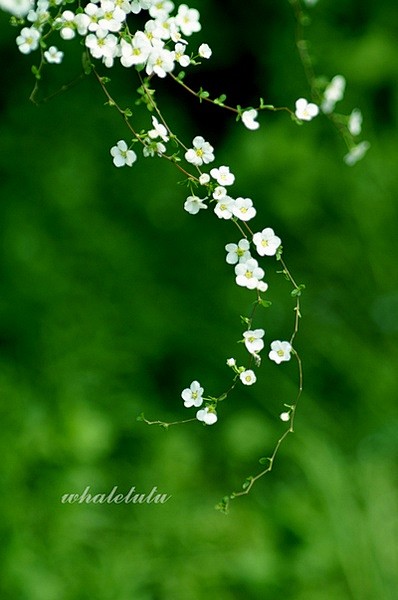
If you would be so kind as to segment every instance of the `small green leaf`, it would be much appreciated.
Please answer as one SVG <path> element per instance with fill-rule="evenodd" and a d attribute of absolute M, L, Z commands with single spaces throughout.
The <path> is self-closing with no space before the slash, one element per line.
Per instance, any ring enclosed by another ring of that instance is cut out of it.
<path fill-rule="evenodd" d="M 297 297 L 301 296 L 302 291 L 306 288 L 305 284 L 301 284 L 296 287 L 298 288 L 293 289 L 291 293 L 292 298 L 293 297 Z"/>
<path fill-rule="evenodd" d="M 248 476 L 242 486 L 243 489 L 245 490 L 250 486 L 253 479 L 253 476 Z"/>
<path fill-rule="evenodd" d="M 34 65 L 32 65 L 31 70 L 31 71 L 37 80 L 40 80 L 41 78 L 41 76 L 40 69 Z"/>
<path fill-rule="evenodd" d="M 268 300 L 265 300 L 262 298 L 259 299 L 259 304 L 265 308 L 269 308 L 272 304 L 272 302 Z"/>

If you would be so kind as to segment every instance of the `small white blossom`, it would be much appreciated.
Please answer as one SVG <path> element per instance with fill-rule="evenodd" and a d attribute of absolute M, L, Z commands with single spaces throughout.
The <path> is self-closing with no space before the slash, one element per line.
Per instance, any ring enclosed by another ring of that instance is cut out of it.
<path fill-rule="evenodd" d="M 16 42 L 21 53 L 27 54 L 37 49 L 39 45 L 40 33 L 38 30 L 33 27 L 30 28 L 24 27 L 21 31 L 19 36 L 16 38 Z"/>
<path fill-rule="evenodd" d="M 0 0 L 0 9 L 6 11 L 19 18 L 25 17 L 34 6 L 33 0 Z"/>
<path fill-rule="evenodd" d="M 149 75 L 155 74 L 162 78 L 166 77 L 167 73 L 171 72 L 174 68 L 175 65 L 174 60 L 174 52 L 171 51 L 161 46 L 160 44 L 160 40 L 153 40 L 152 43 L 153 47 L 151 52 L 148 58 L 146 68 L 146 73 Z M 155 44 L 155 42 L 159 42 L 159 43 Z"/>
<path fill-rule="evenodd" d="M 282 412 L 280 415 L 280 419 L 285 422 L 289 421 L 290 419 L 290 413 L 288 412 Z"/>
<path fill-rule="evenodd" d="M 254 109 L 250 109 L 243 112 L 242 117 L 242 121 L 245 126 L 250 130 L 257 130 L 260 126 L 256 119 L 258 115 L 258 111 Z"/>
<path fill-rule="evenodd" d="M 256 329 L 254 330 L 249 330 L 243 333 L 245 346 L 249 353 L 256 354 L 261 351 L 264 347 L 264 343 L 263 338 L 266 332 L 262 329 Z"/>
<path fill-rule="evenodd" d="M 349 166 L 355 165 L 358 161 L 362 159 L 365 154 L 370 147 L 370 142 L 364 141 L 350 149 L 349 153 L 344 156 L 344 162 Z"/>
<path fill-rule="evenodd" d="M 208 44 L 204 43 L 199 46 L 198 53 L 201 58 L 208 59 L 211 57 L 212 53 L 212 51 Z"/>
<path fill-rule="evenodd" d="M 256 376 L 252 369 L 251 371 L 250 369 L 244 371 L 240 373 L 239 377 L 241 381 L 244 385 L 253 385 L 256 381 Z"/>
<path fill-rule="evenodd" d="M 58 50 L 56 46 L 50 46 L 44 53 L 44 57 L 47 62 L 47 63 L 54 64 L 60 64 L 62 61 L 64 54 L 62 51 Z"/>
<path fill-rule="evenodd" d="M 85 44 L 89 49 L 91 55 L 95 58 L 112 58 L 116 55 L 117 51 L 117 43 L 118 41 L 116 35 L 110 34 L 106 31 L 101 29 L 97 29 L 95 33 L 91 33 L 86 36 L 85 40 Z"/>
<path fill-rule="evenodd" d="M 271 342 L 271 350 L 269 353 L 269 358 L 275 362 L 275 363 L 279 364 L 284 361 L 289 361 L 291 357 L 292 346 L 289 342 L 285 341 L 280 341 L 279 340 Z"/>
<path fill-rule="evenodd" d="M 236 282 L 239 286 L 248 288 L 249 289 L 257 289 L 261 279 L 263 278 L 265 274 L 263 269 L 258 266 L 258 262 L 252 258 L 243 263 L 238 263 L 235 267 Z M 260 291 L 266 291 L 267 287 L 265 283 L 261 286 L 263 289 Z M 264 284 L 266 286 L 264 290 Z"/>
<path fill-rule="evenodd" d="M 169 140 L 168 132 L 165 126 L 158 121 L 156 117 L 152 116 L 152 121 L 153 129 L 149 131 L 148 130 L 148 135 L 151 139 L 155 139 L 159 137 L 161 138 L 163 142 L 168 142 Z"/>
<path fill-rule="evenodd" d="M 154 157 L 156 153 L 159 157 L 166 152 L 166 147 L 163 143 L 158 141 L 152 140 L 148 137 L 144 139 L 145 145 L 143 149 L 143 153 L 144 157 Z"/>
<path fill-rule="evenodd" d="M 185 53 L 186 46 L 182 43 L 177 43 L 175 46 L 175 55 L 174 57 L 176 61 L 177 62 L 183 67 L 187 67 L 190 63 L 190 57 L 186 54 Z"/>
<path fill-rule="evenodd" d="M 178 9 L 177 15 L 175 20 L 181 31 L 184 36 L 190 36 L 192 33 L 201 31 L 201 26 L 199 21 L 200 17 L 199 11 L 195 9 L 190 9 L 186 4 L 181 4 Z"/>
<path fill-rule="evenodd" d="M 335 104 L 343 98 L 346 85 L 346 81 L 344 77 L 340 75 L 336 75 L 331 81 L 324 91 L 324 96 L 322 101 L 321 106 L 322 111 L 326 114 L 330 114 L 335 109 Z"/>
<path fill-rule="evenodd" d="M 210 175 L 207 173 L 202 173 L 199 178 L 199 184 L 202 185 L 207 185 L 210 181 Z"/>
<path fill-rule="evenodd" d="M 143 31 L 137 31 L 132 38 L 131 43 L 122 38 L 120 43 L 121 55 L 120 61 L 124 67 L 128 68 L 136 64 L 144 64 L 147 60 L 153 47 Z"/>
<path fill-rule="evenodd" d="M 214 160 L 214 149 L 209 142 L 205 141 L 202 136 L 196 136 L 193 140 L 193 148 L 189 149 L 185 154 L 185 159 L 190 163 L 196 166 L 201 166 L 203 163 L 208 164 Z"/>
<path fill-rule="evenodd" d="M 232 265 L 234 264 L 247 262 L 251 257 L 250 250 L 250 244 L 246 238 L 239 241 L 238 245 L 234 243 L 230 243 L 225 246 L 225 250 L 227 251 L 226 262 Z"/>
<path fill-rule="evenodd" d="M 161 18 L 167 18 L 174 8 L 174 3 L 169 0 L 157 0 L 152 2 L 149 9 L 149 13 L 152 18 L 156 19 Z"/>
<path fill-rule="evenodd" d="M 198 407 L 202 406 L 203 400 L 203 393 L 204 389 L 201 387 L 199 382 L 195 380 L 191 384 L 189 388 L 185 388 L 181 393 L 181 397 L 184 401 L 184 406 L 189 408 L 193 406 Z"/>
<path fill-rule="evenodd" d="M 281 243 L 281 239 L 275 235 L 272 228 L 266 228 L 259 232 L 258 232 L 253 235 L 253 242 L 256 246 L 257 251 L 260 256 L 271 256 L 275 255 L 277 250 Z"/>
<path fill-rule="evenodd" d="M 55 21 L 62 23 L 62 26 L 60 30 L 60 36 L 65 40 L 70 40 L 74 38 L 76 34 L 75 15 L 72 11 L 67 10 L 62 13 L 60 18 Z"/>
<path fill-rule="evenodd" d="M 211 425 L 217 422 L 218 417 L 214 409 L 209 407 L 205 407 L 204 409 L 200 409 L 196 414 L 196 418 L 200 421 L 204 422 L 207 425 Z"/>
<path fill-rule="evenodd" d="M 362 129 L 362 114 L 360 110 L 358 109 L 354 109 L 349 116 L 348 125 L 347 125 L 351 135 L 356 136 L 360 134 Z"/>
<path fill-rule="evenodd" d="M 189 196 L 186 200 L 184 204 L 184 209 L 189 213 L 193 215 L 197 214 L 198 213 L 200 209 L 207 209 L 207 205 L 202 201 L 205 199 L 200 199 L 199 197 L 195 196 Z"/>
<path fill-rule="evenodd" d="M 253 218 L 256 214 L 256 210 L 253 206 L 253 203 L 251 199 L 238 197 L 235 201 L 232 210 L 234 215 L 238 218 L 243 221 L 247 221 Z"/>
<path fill-rule="evenodd" d="M 295 106 L 296 107 L 295 114 L 298 119 L 306 121 L 310 121 L 319 114 L 319 107 L 313 103 L 309 103 L 305 98 L 301 98 L 296 101 Z"/>
<path fill-rule="evenodd" d="M 211 169 L 210 174 L 220 185 L 225 186 L 231 185 L 235 182 L 235 177 L 230 171 L 229 166 L 223 166 Z"/>
<path fill-rule="evenodd" d="M 228 196 L 224 196 L 223 198 L 218 201 L 214 209 L 215 214 L 220 218 L 227 220 L 233 218 L 233 208 L 235 201 L 234 199 Z"/>
<path fill-rule="evenodd" d="M 233 358 L 228 358 L 226 362 L 227 366 L 232 367 L 236 366 L 236 360 Z"/>
<path fill-rule="evenodd" d="M 113 157 L 113 162 L 116 167 L 128 166 L 131 167 L 136 160 L 137 156 L 135 152 L 127 147 L 127 143 L 123 140 L 117 141 L 117 145 L 111 148 L 110 152 Z"/>
<path fill-rule="evenodd" d="M 227 193 L 227 191 L 225 187 L 221 186 L 217 186 L 214 190 L 212 195 L 214 199 L 218 201 L 221 200 L 226 197 Z"/>
<path fill-rule="evenodd" d="M 126 14 L 120 7 L 116 5 L 110 0 L 102 0 L 101 4 L 101 8 L 103 12 L 102 16 L 98 22 L 99 28 L 108 31 L 113 32 L 117 32 L 121 29 L 123 24 L 126 19 Z"/>

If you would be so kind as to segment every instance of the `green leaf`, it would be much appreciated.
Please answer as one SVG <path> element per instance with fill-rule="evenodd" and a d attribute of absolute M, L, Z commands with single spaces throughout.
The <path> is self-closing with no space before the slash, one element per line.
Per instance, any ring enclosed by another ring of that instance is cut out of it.
<path fill-rule="evenodd" d="M 32 73 L 38 81 L 39 79 L 40 81 L 41 77 L 40 69 L 34 65 L 32 65 L 31 70 Z"/>
<path fill-rule="evenodd" d="M 306 288 L 305 284 L 299 284 L 296 288 L 292 290 L 291 295 L 293 297 L 297 297 L 301 296 L 302 291 Z"/>
<path fill-rule="evenodd" d="M 259 304 L 265 308 L 269 308 L 272 304 L 272 302 L 268 300 L 266 300 L 262 298 L 259 299 Z"/>

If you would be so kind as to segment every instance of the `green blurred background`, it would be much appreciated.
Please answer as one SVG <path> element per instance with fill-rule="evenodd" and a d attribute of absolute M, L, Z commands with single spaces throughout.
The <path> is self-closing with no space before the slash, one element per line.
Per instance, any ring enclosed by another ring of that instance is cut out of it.
<path fill-rule="evenodd" d="M 269 453 L 284 427 L 278 418 L 283 403 L 294 400 L 296 365 L 263 364 L 256 387 L 233 393 L 214 428 L 193 423 L 164 430 L 135 421 L 142 410 L 149 419 L 186 419 L 179 392 L 197 378 L 209 393 L 220 394 L 230 382 L 225 358 L 245 355 L 236 342 L 242 330 L 239 317 L 250 309 L 251 293 L 237 288 L 225 259 L 224 244 L 239 239 L 231 227 L 206 210 L 194 218 L 181 209 L 187 193 L 176 170 L 164 160 L 142 160 L 131 169 L 114 169 L 108 149 L 127 134 L 116 112 L 108 108 L 94 78 L 88 78 L 38 108 L 28 101 L 33 82 L 29 67 L 38 58 L 19 54 L 7 14 L 0 14 L 2 65 L 0 160 L 1 259 L 0 370 L 1 414 L 1 598 L 7 600 L 394 600 L 398 598 L 397 372 L 398 360 L 397 181 L 398 17 L 395 0 L 319 0 L 307 30 L 317 72 L 329 78 L 339 73 L 347 78 L 347 92 L 338 109 L 347 115 L 357 106 L 364 114 L 364 137 L 373 145 L 365 159 L 350 169 L 343 164 L 344 143 L 324 116 L 299 128 L 284 114 L 261 114 L 261 129 L 253 134 L 216 108 L 202 106 L 168 83 L 160 83 L 158 99 L 166 117 L 187 143 L 200 133 L 216 146 L 217 164 L 228 164 L 238 177 L 234 193 L 252 197 L 258 209 L 257 229 L 270 225 L 283 239 L 286 260 L 296 278 L 307 286 L 303 301 L 302 330 L 296 344 L 304 362 L 305 388 L 297 416 L 296 433 L 285 442 L 272 473 L 258 482 L 249 496 L 233 502 L 229 516 L 214 510 L 214 505 L 259 468 L 258 458 Z M 309 91 L 295 50 L 293 13 L 288 3 L 255 0 L 245 7 L 235 0 L 224 6 L 212 0 L 197 0 L 203 28 L 194 40 L 209 43 L 215 54 L 189 81 L 216 94 L 226 92 L 232 104 L 254 105 L 260 95 L 274 105 L 289 105 Z M 95 493 L 110 491 L 116 485 L 124 494 L 133 486 L 147 494 L 154 486 L 173 497 L 164 505 L 62 505 L 61 494 L 82 492 L 88 484 Z M 261 316 L 269 341 L 290 335 L 293 315 L 289 289 L 269 266 L 271 308 Z M 80 74 L 80 46 L 65 42 L 65 65 L 48 67 L 41 87 L 45 96 Z M 133 105 L 137 83 L 134 72 L 115 70 L 111 87 L 122 105 Z M 137 123 L 148 128 L 149 115 L 137 110 Z"/>

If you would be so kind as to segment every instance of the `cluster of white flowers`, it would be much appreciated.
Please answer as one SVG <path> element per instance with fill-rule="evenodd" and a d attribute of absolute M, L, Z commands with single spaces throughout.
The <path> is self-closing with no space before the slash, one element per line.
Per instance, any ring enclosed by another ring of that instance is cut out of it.
<path fill-rule="evenodd" d="M 137 65 L 144 67 L 148 75 L 155 74 L 162 78 L 174 70 L 176 64 L 185 67 L 189 65 L 194 56 L 187 53 L 188 42 L 185 38 L 201 30 L 199 11 L 184 4 L 178 6 L 176 14 L 172 15 L 175 8 L 174 3 L 168 0 L 95 0 L 86 4 L 83 9 L 58 11 L 63 0 L 38 0 L 36 4 L 32 1 L 24 0 L 1 0 L 1 7 L 19 17 L 25 17 L 32 24 L 28 27 L 23 27 L 16 41 L 21 52 L 27 54 L 37 49 L 41 40 L 45 48 L 47 35 L 57 29 L 62 40 L 71 40 L 78 35 L 84 37 L 84 44 L 93 58 L 101 60 L 109 69 L 117 59 L 126 68 Z M 130 33 L 131 24 L 127 25 L 127 17 L 132 14 L 136 15 L 142 11 L 148 11 L 150 17 L 142 28 Z M 45 60 L 50 63 L 58 64 L 62 61 L 63 55 L 53 44 L 44 54 Z M 207 43 L 201 43 L 194 57 L 207 59 L 213 54 Z"/>
<path fill-rule="evenodd" d="M 189 388 L 185 388 L 181 393 L 181 396 L 184 401 L 184 407 L 194 407 L 198 408 L 202 406 L 204 401 L 203 394 L 204 390 L 201 386 L 199 382 L 195 380 L 191 384 Z M 208 425 L 216 424 L 217 418 L 216 411 L 212 405 L 208 405 L 196 412 L 196 418 Z"/>
<path fill-rule="evenodd" d="M 233 243 L 229 243 L 224 247 L 227 253 L 226 260 L 228 264 L 234 265 L 236 280 L 237 285 L 251 289 L 255 289 L 264 292 L 268 289 L 268 284 L 262 281 L 265 275 L 264 270 L 259 265 L 257 260 L 253 258 L 250 252 L 250 243 L 247 238 L 243 238 L 237 244 Z M 261 231 L 253 234 L 252 242 L 255 246 L 257 253 L 262 257 L 266 255 L 271 256 L 275 255 L 281 243 L 280 239 L 271 228 L 266 228 Z"/>

